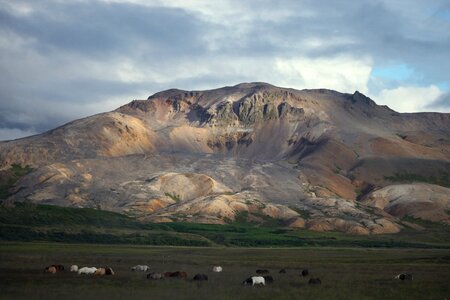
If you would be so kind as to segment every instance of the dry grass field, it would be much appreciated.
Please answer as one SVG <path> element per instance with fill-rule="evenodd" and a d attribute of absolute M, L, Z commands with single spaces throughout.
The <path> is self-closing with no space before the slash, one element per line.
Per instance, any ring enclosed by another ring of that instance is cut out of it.
<path fill-rule="evenodd" d="M 112 245 L 43 243 L 10 243 L 2 242 L 0 246 L 0 299 L 97 299 L 302 299 L 450 299 L 450 249 L 378 249 L 356 248 L 238 248 L 161 247 Z M 106 277 L 81 276 L 66 271 L 55 274 L 43 274 L 43 268 L 51 264 L 63 264 L 68 269 L 72 263 L 81 266 L 111 266 L 117 275 Z M 188 272 L 189 280 L 169 279 L 151 281 L 146 279 L 146 273 L 131 272 L 130 268 L 137 264 L 148 264 L 152 271 L 160 272 L 181 270 Z M 269 269 L 275 280 L 273 284 L 262 287 L 243 286 L 241 282 L 259 268 Z M 308 278 L 298 276 L 303 268 L 308 268 L 312 276 L 320 278 L 323 283 L 319 286 L 307 285 Z M 413 282 L 401 282 L 392 279 L 399 272 L 413 273 Z M 191 280 L 196 273 L 205 273 L 210 277 L 208 282 L 199 283 Z M 221 265 L 225 271 L 221 273 L 212 273 L 212 265 Z M 277 273 L 282 268 L 287 270 L 286 274 Z"/>

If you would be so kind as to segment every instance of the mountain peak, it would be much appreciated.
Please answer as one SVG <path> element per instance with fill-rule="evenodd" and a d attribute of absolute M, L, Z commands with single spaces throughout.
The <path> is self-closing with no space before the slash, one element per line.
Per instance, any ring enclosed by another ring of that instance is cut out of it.
<path fill-rule="evenodd" d="M 394 233 L 403 228 L 401 219 L 406 215 L 450 223 L 446 208 L 450 206 L 448 188 L 414 184 L 413 188 L 395 185 L 396 180 L 413 178 L 443 184 L 433 179 L 444 178 L 450 167 L 450 114 L 398 114 L 378 105 L 359 91 L 347 94 L 325 89 L 299 90 L 277 87 L 266 83 L 255 82 L 201 91 L 171 89 L 154 94 L 146 100 L 136 100 L 113 111 L 74 121 L 41 135 L 0 144 L 0 168 L 7 169 L 14 164 L 32 166 L 36 170 L 21 180 L 10 200 L 83 207 L 95 207 L 122 212 L 147 220 L 168 222 L 177 221 L 220 223 L 235 219 L 245 211 L 250 221 L 263 222 L 267 217 L 280 219 L 286 226 L 301 227 L 313 230 L 337 230 L 355 234 Z M 399 192 L 405 197 L 397 201 Z"/>

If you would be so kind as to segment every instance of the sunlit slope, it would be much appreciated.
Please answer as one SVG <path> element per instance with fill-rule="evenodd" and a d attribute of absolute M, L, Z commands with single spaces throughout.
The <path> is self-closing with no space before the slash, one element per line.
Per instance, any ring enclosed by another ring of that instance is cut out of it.
<path fill-rule="evenodd" d="M 327 90 L 298 90 L 282 88 L 263 83 L 247 83 L 206 91 L 167 90 L 151 96 L 146 100 L 136 100 L 113 111 L 78 120 L 37 136 L 0 143 L 0 166 L 6 172 L 12 164 L 31 166 L 35 170 L 21 179 L 11 191 L 9 202 L 28 200 L 33 202 L 79 207 L 93 207 L 123 212 L 154 222 L 184 221 L 206 223 L 227 223 L 241 218 L 263 223 L 273 219 L 280 220 L 281 225 L 322 231 L 337 230 L 353 234 L 394 233 L 406 228 L 401 219 L 410 214 L 411 209 L 394 209 L 389 205 L 374 205 L 392 193 L 375 193 L 381 188 L 400 183 L 412 184 L 418 195 L 428 195 L 423 190 L 430 187 L 415 182 L 424 182 L 444 190 L 438 200 L 419 197 L 413 198 L 408 206 L 428 201 L 426 214 L 412 215 L 429 220 L 448 223 L 448 173 L 450 169 L 450 114 L 429 113 L 401 114 L 376 103 L 359 92 L 348 94 Z"/>

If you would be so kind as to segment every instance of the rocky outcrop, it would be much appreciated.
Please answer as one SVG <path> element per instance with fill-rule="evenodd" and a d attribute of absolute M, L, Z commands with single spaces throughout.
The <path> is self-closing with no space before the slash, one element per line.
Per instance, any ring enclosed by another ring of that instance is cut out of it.
<path fill-rule="evenodd" d="M 266 122 L 270 120 L 286 119 L 293 121 L 300 121 L 304 115 L 304 109 L 295 107 L 286 102 L 270 101 L 268 95 L 258 94 L 253 94 L 235 102 L 227 100 L 209 108 L 198 107 L 196 108 L 203 116 L 202 120 L 204 125 L 213 126 L 243 126 L 245 127 L 253 125 L 256 123 Z"/>

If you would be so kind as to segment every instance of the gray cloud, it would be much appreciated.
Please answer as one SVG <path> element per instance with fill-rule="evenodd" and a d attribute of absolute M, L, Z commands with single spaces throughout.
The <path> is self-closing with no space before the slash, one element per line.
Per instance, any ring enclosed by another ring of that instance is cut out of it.
<path fill-rule="evenodd" d="M 450 76 L 446 70 L 450 69 L 450 20 L 441 17 L 441 12 L 450 11 L 448 1 L 421 1 L 319 1 L 234 1 L 200 2 L 195 6 L 187 2 L 163 2 L 142 1 L 141 4 L 98 1 L 16 1 L 0 0 L 0 129 L 12 137 L 19 129 L 27 133 L 44 131 L 76 118 L 112 109 L 136 98 L 144 98 L 157 91 L 173 87 L 192 89 L 207 88 L 233 84 L 243 81 L 270 81 L 275 84 L 298 82 L 297 88 L 306 83 L 295 70 L 280 71 L 277 62 L 300 58 L 313 60 L 312 65 L 340 57 L 358 62 L 361 58 L 376 66 L 402 63 L 410 66 L 415 72 L 415 85 L 450 84 Z M 399 86 L 408 82 L 376 80 L 372 78 L 367 84 L 372 95 L 387 87 Z M 437 99 L 432 107 L 444 107 L 448 111 L 448 100 Z M 344 87 L 361 88 L 351 83 Z"/>
<path fill-rule="evenodd" d="M 25 38 L 32 38 L 36 40 L 33 46 L 42 53 L 56 52 L 65 51 L 102 59 L 109 56 L 127 54 L 136 55 L 136 48 L 144 47 L 146 51 L 168 55 L 182 55 L 186 52 L 201 51 L 201 45 L 197 40 L 202 31 L 201 23 L 181 9 L 155 8 L 149 8 L 126 4 L 109 4 L 94 2 L 77 2 L 69 4 L 63 2 L 49 3 L 46 7 L 37 7 L 35 11 L 28 16 L 15 16 L 5 11 L 0 11 L 0 24 L 4 30 L 8 30 Z"/>
<path fill-rule="evenodd" d="M 426 106 L 426 108 L 434 110 L 445 111 L 450 111 L 450 93 L 445 93 L 437 98 L 436 100 Z"/>

